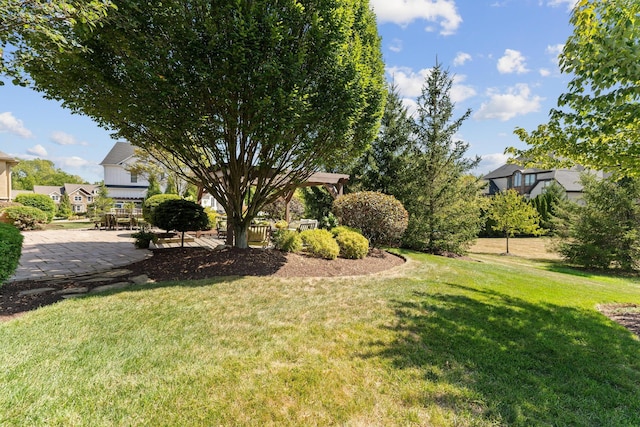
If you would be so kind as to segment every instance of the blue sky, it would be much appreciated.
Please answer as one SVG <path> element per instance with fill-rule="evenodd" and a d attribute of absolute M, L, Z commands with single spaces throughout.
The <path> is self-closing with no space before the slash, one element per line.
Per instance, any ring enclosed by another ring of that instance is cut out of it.
<path fill-rule="evenodd" d="M 546 121 L 550 108 L 554 107 L 558 96 L 566 90 L 568 76 L 560 74 L 556 58 L 572 30 L 569 19 L 574 0 L 369 0 L 377 15 L 388 81 L 393 80 L 410 111 L 415 108 L 415 100 L 430 69 L 438 61 L 455 76 L 452 96 L 457 108 L 455 119 L 470 108 L 473 114 L 463 125 L 456 137 L 470 143 L 469 156 L 478 155 L 484 159 L 475 173 L 485 173 L 505 162 L 504 149 L 508 146 L 524 146 L 512 132 L 517 126 L 529 130 Z M 9 85 L 0 86 L 0 150 L 20 159 L 42 158 L 51 160 L 66 172 L 79 175 L 90 182 L 103 180 L 102 168 L 99 164 L 115 142 L 108 131 L 98 127 L 90 118 L 71 114 L 55 101 L 47 100 L 33 90 Z"/>

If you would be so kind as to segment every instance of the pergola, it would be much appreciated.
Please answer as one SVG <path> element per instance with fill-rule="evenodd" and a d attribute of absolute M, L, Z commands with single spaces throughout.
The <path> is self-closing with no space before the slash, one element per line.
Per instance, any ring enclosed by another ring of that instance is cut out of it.
<path fill-rule="evenodd" d="M 345 174 L 322 172 L 315 172 L 308 177 L 305 181 L 298 184 L 288 193 L 284 197 L 286 203 L 285 214 L 285 221 L 290 222 L 289 204 L 297 188 L 317 186 L 322 186 L 328 190 L 330 194 L 334 199 L 343 194 L 344 185 L 349 181 L 349 175 Z M 201 199 L 204 188 L 200 185 L 198 193 L 198 199 Z"/>

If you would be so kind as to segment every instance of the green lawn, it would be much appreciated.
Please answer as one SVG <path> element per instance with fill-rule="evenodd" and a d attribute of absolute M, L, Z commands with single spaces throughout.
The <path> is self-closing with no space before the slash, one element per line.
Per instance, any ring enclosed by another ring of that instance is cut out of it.
<path fill-rule="evenodd" d="M 554 425 L 640 426 L 640 340 L 596 311 L 598 303 L 625 302 L 640 303 L 640 280 L 573 273 L 569 270 L 556 271 L 555 264 L 487 254 L 478 255 L 482 262 L 449 259 L 410 253 L 410 263 L 391 273 L 363 279 L 300 279 L 238 278 L 141 286 L 121 292 L 66 301 L 0 324 L 0 426 L 222 425 L 431 425 L 435 426 Z"/>

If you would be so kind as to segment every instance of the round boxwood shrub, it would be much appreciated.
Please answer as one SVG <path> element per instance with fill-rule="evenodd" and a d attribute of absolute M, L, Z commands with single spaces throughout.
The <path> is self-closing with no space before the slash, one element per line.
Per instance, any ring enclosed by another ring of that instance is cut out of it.
<path fill-rule="evenodd" d="M 335 227 L 330 230 L 334 237 L 336 237 L 340 234 L 344 232 L 355 232 L 359 234 L 362 234 L 359 232 L 361 231 L 354 228 L 346 226 L 339 226 Z"/>
<path fill-rule="evenodd" d="M 340 224 L 361 230 L 362 235 L 366 237 L 374 247 L 382 245 L 394 245 L 399 242 L 408 224 L 408 213 L 401 203 L 395 197 L 377 192 L 357 192 L 338 197 L 333 204 L 333 212 L 338 217 Z"/>
<path fill-rule="evenodd" d="M 15 226 L 8 224 L 0 223 L 0 283 L 2 282 L 13 274 L 17 267 L 21 253 L 23 237 Z"/>
<path fill-rule="evenodd" d="M 23 205 L 33 207 L 45 212 L 47 216 L 48 222 L 51 222 L 56 212 L 56 205 L 54 201 L 48 196 L 43 194 L 30 194 L 24 193 L 16 196 L 14 201 Z"/>
<path fill-rule="evenodd" d="M 352 259 L 361 259 L 366 257 L 369 251 L 369 242 L 364 236 L 359 233 L 352 231 L 342 231 L 337 235 L 335 239 L 340 249 L 340 254 L 343 258 Z"/>
<path fill-rule="evenodd" d="M 181 199 L 175 199 L 173 200 L 167 200 L 161 203 L 154 208 L 151 216 L 153 224 L 160 228 L 168 231 L 175 230 L 182 233 L 182 247 L 184 244 L 184 232 L 189 231 L 206 230 L 209 224 L 209 219 L 202 206 L 194 202 Z"/>
<path fill-rule="evenodd" d="M 152 213 L 157 206 L 164 202 L 168 200 L 177 200 L 182 198 L 178 195 L 174 194 L 157 194 L 146 199 L 143 204 L 142 211 L 143 216 L 144 220 L 150 224 L 157 225 L 153 223 Z"/>
<path fill-rule="evenodd" d="M 49 222 L 47 214 L 40 209 L 29 206 L 15 206 L 6 208 L 3 211 L 4 216 L 9 219 L 10 223 L 21 230 L 30 230 L 42 228 L 44 224 Z"/>
<path fill-rule="evenodd" d="M 300 251 L 302 248 L 302 239 L 299 233 L 294 230 L 290 230 L 282 229 L 275 232 L 273 236 L 273 243 L 275 248 L 284 252 L 291 252 L 295 253 Z"/>
<path fill-rule="evenodd" d="M 330 231 L 322 229 L 314 229 L 312 230 L 306 230 L 300 233 L 300 236 L 303 242 L 306 246 L 305 248 L 307 252 L 313 256 L 328 259 L 333 259 L 337 258 L 340 252 L 340 248 L 334 238 Z"/>

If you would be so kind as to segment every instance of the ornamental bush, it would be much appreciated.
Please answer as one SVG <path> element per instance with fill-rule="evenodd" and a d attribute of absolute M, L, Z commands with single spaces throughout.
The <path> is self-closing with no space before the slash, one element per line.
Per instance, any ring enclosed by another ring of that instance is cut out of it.
<path fill-rule="evenodd" d="M 42 228 L 44 224 L 49 223 L 48 214 L 37 208 L 29 206 L 16 206 L 5 208 L 3 211 L 4 215 L 8 218 L 11 224 L 12 224 L 20 230 L 30 230 Z"/>
<path fill-rule="evenodd" d="M 339 226 L 335 227 L 330 230 L 334 237 L 336 237 L 340 234 L 344 232 L 355 232 L 359 234 L 362 234 L 359 232 L 361 231 L 354 228 L 346 226 Z"/>
<path fill-rule="evenodd" d="M 369 251 L 369 242 L 364 236 L 359 233 L 352 231 L 348 231 L 344 230 L 338 234 L 335 239 L 340 249 L 340 254 L 343 258 L 352 259 L 362 259 L 366 257 Z"/>
<path fill-rule="evenodd" d="M 302 248 L 302 240 L 300 235 L 301 234 L 294 230 L 289 230 L 283 229 L 275 232 L 273 236 L 273 243 L 275 248 L 284 252 L 291 252 L 295 253 L 300 251 Z"/>
<path fill-rule="evenodd" d="M 397 245 L 408 225 L 408 213 L 401 203 L 395 197 L 381 193 L 368 191 L 348 194 L 338 197 L 333 203 L 333 213 L 338 217 L 340 224 L 361 230 L 362 235 L 367 238 L 372 246 L 389 245 Z"/>
<path fill-rule="evenodd" d="M 15 226 L 8 224 L 0 223 L 0 283 L 12 275 L 18 265 L 22 247 L 23 237 Z"/>
<path fill-rule="evenodd" d="M 337 258 L 340 252 L 340 248 L 334 238 L 330 231 L 322 229 L 314 229 L 312 230 L 306 230 L 300 233 L 300 236 L 303 242 L 306 246 L 306 251 L 312 256 L 331 260 Z"/>
<path fill-rule="evenodd" d="M 177 200 L 182 198 L 178 195 L 174 194 L 158 194 L 148 198 L 144 201 L 142 209 L 143 217 L 145 221 L 153 225 L 158 225 L 153 223 L 152 215 L 155 208 L 162 203 L 168 200 Z"/>
<path fill-rule="evenodd" d="M 20 203 L 25 206 L 28 206 L 36 208 L 46 213 L 48 221 L 46 222 L 51 222 L 56 212 L 56 205 L 54 201 L 48 196 L 43 194 L 30 194 L 24 193 L 16 196 L 14 200 L 18 203 Z"/>
<path fill-rule="evenodd" d="M 154 208 L 151 216 L 153 224 L 160 228 L 168 231 L 175 230 L 182 233 L 182 246 L 184 243 L 184 232 L 191 231 L 203 230 L 207 228 L 209 224 L 209 219 L 202 206 L 194 202 L 181 199 L 170 199 L 161 203 Z"/>

